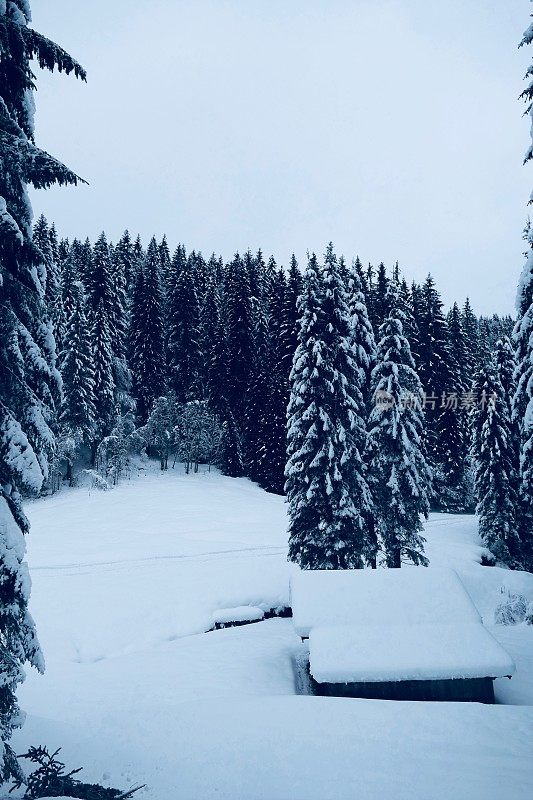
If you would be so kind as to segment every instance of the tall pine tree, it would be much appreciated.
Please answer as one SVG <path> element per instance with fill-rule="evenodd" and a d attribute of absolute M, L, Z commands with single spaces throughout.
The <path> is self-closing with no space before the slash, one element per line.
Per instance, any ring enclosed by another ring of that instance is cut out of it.
<path fill-rule="evenodd" d="M 137 402 L 137 410 L 141 422 L 145 422 L 148 418 L 155 399 L 163 395 L 165 388 L 165 366 L 163 324 L 163 298 L 160 280 L 160 256 L 156 240 L 151 239 L 142 268 L 138 271 L 131 309 L 130 362 L 133 378 L 133 389 Z"/>
<path fill-rule="evenodd" d="M 95 436 L 92 443 L 92 461 L 94 465 L 98 445 L 102 438 L 110 433 L 116 416 L 115 379 L 113 346 L 114 300 L 114 291 L 111 261 L 108 244 L 104 233 L 102 233 L 94 246 L 92 253 L 92 270 L 86 274 L 84 283 L 87 293 L 87 301 L 94 369 L 94 395 L 93 399 L 96 411 Z"/>
<path fill-rule="evenodd" d="M 203 397 L 202 375 L 203 369 L 200 345 L 200 307 L 195 279 L 196 275 L 193 262 L 189 259 L 177 270 L 175 264 L 171 266 L 167 280 L 168 290 L 167 299 L 168 319 L 166 327 L 168 332 L 167 353 L 169 384 L 180 402 L 186 402 Z"/>
<path fill-rule="evenodd" d="M 472 455 L 475 471 L 475 489 L 477 497 L 477 512 L 479 516 L 479 531 L 483 540 L 498 562 L 514 568 L 521 566 L 521 550 L 517 514 L 519 509 L 516 453 L 508 404 L 503 387 L 492 367 L 485 367 L 478 374 L 474 386 L 479 402 L 472 414 L 473 437 L 472 442 Z"/>
<path fill-rule="evenodd" d="M 423 436 L 422 387 L 416 372 L 408 341 L 403 335 L 402 315 L 398 307 L 398 287 L 391 281 L 388 293 L 389 316 L 380 329 L 380 339 L 377 350 L 377 364 L 372 374 L 372 390 L 374 406 L 370 416 L 369 447 L 371 486 L 374 499 L 378 533 L 388 567 L 400 568 L 404 558 L 417 565 L 427 565 L 424 549 L 421 518 L 428 516 L 431 476 L 424 453 Z"/>
<path fill-rule="evenodd" d="M 520 526 L 522 557 L 527 568 L 533 570 L 533 230 L 528 223 L 526 230 L 526 236 L 528 247 L 525 262 L 519 282 L 517 294 L 517 320 L 513 333 L 517 361 L 516 376 L 517 387 L 513 401 L 513 419 L 520 429 Z M 526 72 L 527 87 L 521 95 L 527 104 L 526 111 L 533 120 L 533 63 Z M 533 41 L 533 22 L 525 32 L 520 46 L 530 45 Z M 524 163 L 533 159 L 533 130 L 531 131 L 531 141 L 524 158 Z"/>
<path fill-rule="evenodd" d="M 27 193 L 27 183 L 39 189 L 56 184 L 75 184 L 78 178 L 59 162 L 35 146 L 33 122 L 33 91 L 35 87 L 32 58 L 43 68 L 64 71 L 85 79 L 84 70 L 62 49 L 29 27 L 30 11 L 28 0 L 9 0 L 0 3 L 0 33 L 2 54 L 0 60 L 0 452 L 0 584 L 2 588 L 0 607 L 1 646 L 0 654 L 0 781 L 23 777 L 9 742 L 12 732 L 22 721 L 15 694 L 17 686 L 24 678 L 24 663 L 28 662 L 40 670 L 44 667 L 32 619 L 27 609 L 30 587 L 24 557 L 24 535 L 29 527 L 21 505 L 21 490 L 39 492 L 47 469 L 46 453 L 54 446 L 49 424 L 53 401 L 59 390 L 57 376 L 49 357 L 55 346 L 47 328 L 43 286 L 38 278 L 43 257 L 32 241 L 32 212 Z"/>
<path fill-rule="evenodd" d="M 315 255 L 310 258 L 305 277 L 304 290 L 299 302 L 300 320 L 299 340 L 291 375 L 291 396 L 288 413 L 288 455 L 286 488 L 289 506 L 289 558 L 307 569 L 338 569 L 361 568 L 372 559 L 368 536 L 368 519 L 372 506 L 363 459 L 363 452 L 366 440 L 364 403 L 361 391 L 362 377 L 353 358 L 350 317 L 341 273 L 331 243 L 326 252 L 324 267 L 319 270 Z"/>

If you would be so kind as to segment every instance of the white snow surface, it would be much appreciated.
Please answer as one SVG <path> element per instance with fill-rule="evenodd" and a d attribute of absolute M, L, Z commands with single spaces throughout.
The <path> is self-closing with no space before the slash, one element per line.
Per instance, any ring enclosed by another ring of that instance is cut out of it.
<path fill-rule="evenodd" d="M 218 624 L 226 624 L 234 622 L 259 621 L 263 619 L 264 615 L 263 609 L 255 606 L 237 606 L 239 607 L 232 608 L 220 609 L 213 613 L 212 618 L 213 623 Z"/>
<path fill-rule="evenodd" d="M 312 697 L 273 697 L 188 705 L 181 708 L 180 724 L 188 730 L 188 739 L 174 761 L 181 780 L 176 796 L 194 800 L 355 800 L 531 800 L 533 736 L 530 710 L 476 704 L 395 702 Z M 171 741 L 163 750 L 162 757 L 173 757 Z"/>
<path fill-rule="evenodd" d="M 79 778 L 125 789 L 147 783 L 137 800 L 316 800 L 374 800 L 385 796 L 401 800 L 527 800 L 533 795 L 533 626 L 493 626 L 503 587 L 533 599 L 533 575 L 479 566 L 483 550 L 474 516 L 432 515 L 424 531 L 432 565 L 455 569 L 490 629 L 517 663 L 516 676 L 494 683 L 498 701 L 507 705 L 409 703 L 296 696 L 293 661 L 302 646 L 290 619 L 278 619 L 207 633 L 216 610 L 248 605 L 264 609 L 289 605 L 286 524 L 284 499 L 265 493 L 246 480 L 225 478 L 215 473 L 186 476 L 178 470 L 159 475 L 154 469 L 108 492 L 75 488 L 25 506 L 33 527 L 27 540 L 33 587 L 30 605 L 48 663 L 43 677 L 31 669 L 19 695 L 28 720 L 12 739 L 16 753 L 32 745 L 62 746 L 61 757 L 69 768 L 84 766 Z"/>
<path fill-rule="evenodd" d="M 309 636 L 309 632 L 316 627 L 343 625 L 388 626 L 395 624 L 406 626 L 425 624 L 480 623 L 480 616 L 467 592 L 455 572 L 448 568 L 407 567 L 403 569 L 391 570 L 386 569 L 333 571 L 323 570 L 295 572 L 291 579 L 291 600 L 295 629 L 300 636 Z"/>
<path fill-rule="evenodd" d="M 515 664 L 506 651 L 480 623 L 463 624 L 354 626 L 338 626 L 311 629 L 309 640 L 310 662 L 311 673 L 316 681 L 336 683 L 450 679 L 512 676 L 515 671 Z"/>

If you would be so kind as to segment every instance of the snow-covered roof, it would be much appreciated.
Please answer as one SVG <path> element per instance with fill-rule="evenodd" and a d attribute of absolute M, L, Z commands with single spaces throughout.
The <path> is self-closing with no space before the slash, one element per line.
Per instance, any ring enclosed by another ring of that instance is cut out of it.
<path fill-rule="evenodd" d="M 299 636 L 308 636 L 312 628 L 336 625 L 372 625 L 459 624 L 480 622 L 481 618 L 471 599 L 454 570 L 428 567 L 407 567 L 402 569 L 328 570 L 305 570 L 294 573 L 291 579 L 291 602 L 294 626 Z"/>
<path fill-rule="evenodd" d="M 313 628 L 309 640 L 311 674 L 318 683 L 381 682 L 407 680 L 437 680 L 511 676 L 515 671 L 515 665 L 507 653 L 481 623 L 463 624 L 432 624 L 410 625 L 400 624 L 385 626 L 368 625 L 323 627 Z"/>

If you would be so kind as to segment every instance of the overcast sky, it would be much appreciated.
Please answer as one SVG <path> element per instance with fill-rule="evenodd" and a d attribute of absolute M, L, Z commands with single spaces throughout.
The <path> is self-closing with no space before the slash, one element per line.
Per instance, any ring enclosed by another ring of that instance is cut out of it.
<path fill-rule="evenodd" d="M 399 263 L 409 280 L 433 273 L 447 302 L 469 295 L 479 313 L 513 311 L 515 286 L 522 262 L 522 232 L 533 175 L 520 161 L 528 143 L 528 123 L 517 100 L 530 53 L 516 48 L 532 7 L 526 0 L 154 0 L 33 0 L 33 26 L 70 51 L 88 70 L 88 85 L 60 75 L 38 74 L 37 141 L 90 182 L 90 186 L 33 193 L 34 210 L 55 221 L 61 235 L 95 238 L 103 228 L 114 241 L 126 227 L 145 238 L 166 233 L 172 248 L 180 241 L 209 255 L 213 250 L 228 258 L 237 250 L 261 248 L 286 265 L 292 250 L 303 263 L 307 249 L 322 253 L 330 238 L 349 260 L 358 253 L 363 261 Z"/>

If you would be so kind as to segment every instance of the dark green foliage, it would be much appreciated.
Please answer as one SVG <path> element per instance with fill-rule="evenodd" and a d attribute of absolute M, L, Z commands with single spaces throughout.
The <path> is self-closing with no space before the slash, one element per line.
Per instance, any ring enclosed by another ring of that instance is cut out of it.
<path fill-rule="evenodd" d="M 87 294 L 87 303 L 94 371 L 94 394 L 93 399 L 96 412 L 96 438 L 93 442 L 93 461 L 95 456 L 99 438 L 108 435 L 113 425 L 116 412 L 114 356 L 113 351 L 115 306 L 114 301 L 114 289 L 111 259 L 105 234 L 102 232 L 92 251 L 91 271 L 85 273 L 84 284 Z"/>
<path fill-rule="evenodd" d="M 27 760 L 38 766 L 28 777 L 27 782 L 19 779 L 16 783 L 14 788 L 19 789 L 25 784 L 26 790 L 23 800 L 37 800 L 37 798 L 66 796 L 83 800 L 127 800 L 143 787 L 139 786 L 125 792 L 111 788 L 107 788 L 97 784 L 86 784 L 73 777 L 79 773 L 82 767 L 66 772 L 65 764 L 57 760 L 61 747 L 51 754 L 46 747 L 30 747 L 28 751 L 19 757 Z"/>
<path fill-rule="evenodd" d="M 95 386 L 93 360 L 82 283 L 74 283 L 72 287 L 72 305 L 71 314 L 66 325 L 63 350 L 60 356 L 60 368 L 63 381 L 63 397 L 59 417 L 61 423 L 88 443 L 94 433 L 97 413 L 94 403 L 94 392 Z"/>
<path fill-rule="evenodd" d="M 167 279 L 167 347 L 168 383 L 180 402 L 184 402 L 203 397 L 203 368 L 201 352 L 200 309 L 196 282 L 197 274 L 194 263 L 190 259 L 177 270 L 175 262 L 170 268 Z"/>
<path fill-rule="evenodd" d="M 464 334 L 465 348 L 465 367 L 464 372 L 468 387 L 471 386 L 478 369 L 481 367 L 481 348 L 478 321 L 472 310 L 469 299 L 467 298 L 464 305 L 462 313 L 462 326 Z"/>
<path fill-rule="evenodd" d="M 237 422 L 242 421 L 245 397 L 251 380 L 255 353 L 253 309 L 249 274 L 241 257 L 237 253 L 227 269 L 224 310 L 225 314 L 229 360 L 227 400 Z"/>
<path fill-rule="evenodd" d="M 166 368 L 164 350 L 163 311 L 163 296 L 160 281 L 160 257 L 156 239 L 152 238 L 143 264 L 137 275 L 131 310 L 130 345 L 130 364 L 132 372 L 134 394 L 137 401 L 138 418 L 145 423 L 151 410 L 154 400 L 164 394 Z"/>
<path fill-rule="evenodd" d="M 223 472 L 230 477 L 242 477 L 244 473 L 243 458 L 241 436 L 232 411 L 228 408 L 224 413 L 223 419 L 220 461 L 220 466 Z"/>
<path fill-rule="evenodd" d="M 201 316 L 201 348 L 203 364 L 204 385 L 205 393 L 211 407 L 217 414 L 222 414 L 227 407 L 226 386 L 229 361 L 226 334 L 221 317 L 221 306 L 220 293 L 216 283 L 213 279 L 208 286 Z"/>
<path fill-rule="evenodd" d="M 372 298 L 371 305 L 373 317 L 373 325 L 375 329 L 378 329 L 388 315 L 388 311 L 387 290 L 389 282 L 384 264 L 380 263 L 377 271 L 374 285 L 372 291 Z"/>
<path fill-rule="evenodd" d="M 114 264 L 119 272 L 121 284 L 120 290 L 124 292 L 125 304 L 124 302 L 125 311 L 128 307 L 128 300 L 131 296 L 136 275 L 139 267 L 138 258 L 128 230 L 126 230 L 114 249 L 113 258 Z M 127 316 L 124 314 L 123 326 L 127 326 Z"/>

